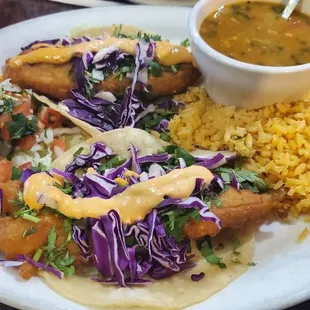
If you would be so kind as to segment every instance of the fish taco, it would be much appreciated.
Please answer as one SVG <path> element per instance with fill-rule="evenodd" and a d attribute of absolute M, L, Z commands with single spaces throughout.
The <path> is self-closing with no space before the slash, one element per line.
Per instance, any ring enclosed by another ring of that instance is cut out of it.
<path fill-rule="evenodd" d="M 21 191 L 13 198 L 14 213 L 2 213 L 0 220 L 0 250 L 5 256 L 4 265 L 18 267 L 21 276 L 27 279 L 39 273 L 55 291 L 68 298 L 91 307 L 179 309 L 201 301 L 209 297 L 245 272 L 249 266 L 253 266 L 254 234 L 256 226 L 273 214 L 282 214 L 281 194 L 268 191 L 268 186 L 255 172 L 239 169 L 236 154 L 228 153 L 200 152 L 192 154 L 177 146 L 169 144 L 139 129 L 126 128 L 103 133 L 75 146 L 57 158 L 48 170 L 40 172 L 28 170 L 22 177 Z"/>
<path fill-rule="evenodd" d="M 176 45 L 162 39 L 160 35 L 154 34 L 129 25 L 114 25 L 105 27 L 75 31 L 74 37 L 67 37 L 63 39 L 36 41 L 23 48 L 20 54 L 7 60 L 4 70 L 4 76 L 21 87 L 30 88 L 37 94 L 37 99 L 51 107 L 76 124 L 80 126 L 92 136 L 102 132 L 125 127 L 134 127 L 149 130 L 155 128 L 167 141 L 168 122 L 183 104 L 171 99 L 174 94 L 181 93 L 196 82 L 200 74 L 195 64 L 194 59 L 186 44 Z"/>

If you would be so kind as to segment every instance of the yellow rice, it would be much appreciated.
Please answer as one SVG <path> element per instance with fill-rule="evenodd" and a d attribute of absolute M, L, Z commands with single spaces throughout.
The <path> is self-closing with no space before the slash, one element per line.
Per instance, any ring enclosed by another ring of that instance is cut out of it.
<path fill-rule="evenodd" d="M 174 97 L 178 100 L 183 101 L 186 105 L 184 109 L 170 121 L 169 127 L 171 136 L 174 142 L 182 146 L 188 150 L 192 150 L 196 147 L 214 150 L 226 150 L 235 151 L 246 158 L 244 168 L 254 170 L 266 176 L 267 180 L 272 188 L 277 189 L 284 186 L 287 190 L 294 203 L 293 212 L 296 216 L 299 212 L 310 212 L 310 102 L 301 102 L 286 104 L 278 104 L 253 111 L 245 110 L 236 110 L 235 106 L 226 107 L 214 104 L 202 88 L 195 87 L 189 89 L 187 93 Z"/>

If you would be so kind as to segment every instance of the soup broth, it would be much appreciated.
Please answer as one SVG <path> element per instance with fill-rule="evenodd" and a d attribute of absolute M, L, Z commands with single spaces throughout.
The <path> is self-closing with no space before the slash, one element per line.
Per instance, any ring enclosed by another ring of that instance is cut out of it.
<path fill-rule="evenodd" d="M 253 64 L 268 66 L 291 66 L 303 64 L 310 62 L 310 17 L 297 10 L 295 10 L 289 20 L 286 20 L 280 16 L 284 9 L 284 5 L 264 2 L 247 1 L 224 6 L 206 17 L 200 27 L 200 34 L 204 41 L 217 51 L 225 55 L 234 59 Z"/>

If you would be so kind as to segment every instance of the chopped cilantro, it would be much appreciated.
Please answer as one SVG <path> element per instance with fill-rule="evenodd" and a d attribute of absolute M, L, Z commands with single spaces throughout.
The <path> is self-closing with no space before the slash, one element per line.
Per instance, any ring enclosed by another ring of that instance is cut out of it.
<path fill-rule="evenodd" d="M 64 227 L 64 231 L 68 233 L 72 230 L 72 220 L 68 218 L 66 219 L 65 220 L 63 225 Z"/>
<path fill-rule="evenodd" d="M 264 180 L 261 178 L 259 176 L 256 172 L 247 170 L 242 170 L 238 168 L 233 169 L 228 167 L 221 167 L 216 169 L 215 168 L 214 172 L 219 174 L 223 179 L 225 184 L 230 184 L 232 179 L 232 172 L 234 172 L 238 181 L 241 185 L 242 190 L 243 189 L 249 189 L 254 192 L 263 192 L 269 189 L 268 188 L 268 187 Z"/>
<path fill-rule="evenodd" d="M 6 97 L 8 98 L 3 98 L 3 108 L 2 112 L 6 114 L 11 114 L 13 110 L 15 104 L 13 99 L 10 97 Z"/>
<path fill-rule="evenodd" d="M 205 191 L 201 193 L 200 194 L 200 199 L 206 203 L 209 206 L 210 210 L 213 206 L 214 204 L 217 208 L 218 207 L 221 205 L 221 200 L 219 198 L 219 194 L 215 192 L 211 191 Z"/>
<path fill-rule="evenodd" d="M 74 158 L 81 154 L 83 152 L 84 148 L 82 147 L 81 147 L 76 151 L 74 152 L 73 156 Z"/>
<path fill-rule="evenodd" d="M 180 45 L 184 47 L 189 47 L 190 45 L 189 39 L 187 38 L 181 42 Z"/>
<path fill-rule="evenodd" d="M 67 194 L 71 194 L 72 192 L 72 186 L 73 188 L 72 184 L 69 184 L 71 183 L 65 181 L 63 186 L 62 187 L 59 183 L 55 182 L 53 184 L 56 188 L 60 189 L 63 193 Z"/>
<path fill-rule="evenodd" d="M 22 174 L 22 170 L 21 172 L 17 167 L 13 166 L 12 169 L 12 173 L 11 180 L 20 180 Z"/>
<path fill-rule="evenodd" d="M 108 169 L 113 168 L 114 168 L 123 164 L 124 162 L 125 164 L 126 159 L 119 156 L 114 156 L 113 158 L 109 160 L 106 164 Z"/>
<path fill-rule="evenodd" d="M 37 217 L 28 213 L 24 213 L 21 217 L 26 220 L 27 220 L 36 224 L 40 222 L 40 219 Z"/>
<path fill-rule="evenodd" d="M 24 231 L 23 233 L 23 237 L 25 237 L 33 234 L 37 231 L 36 228 L 32 227 L 30 227 L 30 228 Z"/>
<path fill-rule="evenodd" d="M 186 164 L 187 167 L 192 165 L 196 162 L 193 156 L 188 152 L 184 149 L 175 145 L 170 145 L 165 148 L 165 150 L 166 152 L 173 155 L 172 158 L 172 159 L 176 160 L 175 164 L 178 165 L 178 158 L 182 158 L 185 160 Z"/>
<path fill-rule="evenodd" d="M 221 200 L 219 199 L 215 199 L 214 204 L 218 207 L 222 206 L 221 205 Z"/>
<path fill-rule="evenodd" d="M 178 71 L 175 65 L 171 65 L 170 67 L 171 67 L 172 72 L 177 73 Z"/>
<path fill-rule="evenodd" d="M 12 139 L 19 139 L 25 136 L 34 134 L 37 130 L 37 120 L 35 116 L 31 117 L 31 119 L 26 118 L 22 113 L 19 113 L 15 115 L 12 115 L 12 121 L 8 123 L 8 128 L 10 135 Z"/>
<path fill-rule="evenodd" d="M 115 72 L 106 72 L 106 74 L 113 74 L 114 77 L 118 77 L 120 81 L 121 80 L 125 77 L 126 77 L 127 73 L 131 73 L 134 72 L 135 68 L 135 60 L 133 56 L 127 56 L 127 57 L 119 62 L 118 65 L 117 70 L 116 68 Z M 106 68 L 105 70 L 107 70 Z"/>
<path fill-rule="evenodd" d="M 49 251 L 53 250 L 55 248 L 56 238 L 57 240 L 57 235 L 55 231 L 55 225 L 54 225 L 49 232 L 48 237 L 48 241 L 47 245 L 44 249 L 44 250 Z"/>
<path fill-rule="evenodd" d="M 205 257 L 206 261 L 213 265 L 217 265 L 218 267 L 222 269 L 227 268 L 226 264 L 222 263 L 222 259 L 220 256 L 216 255 L 207 241 L 206 241 L 202 243 L 200 250 L 203 256 Z"/>
<path fill-rule="evenodd" d="M 25 203 L 23 197 L 23 193 L 21 192 L 18 193 L 18 198 L 15 200 L 9 200 L 10 204 L 11 204 L 19 209 L 13 213 L 13 216 L 16 218 L 21 217 L 32 222 L 37 223 L 41 220 L 40 219 L 36 217 L 37 213 L 37 211 L 30 209 Z"/>
<path fill-rule="evenodd" d="M 35 253 L 33 257 L 33 260 L 37 262 L 39 261 L 43 253 L 42 249 L 40 247 Z"/>
<path fill-rule="evenodd" d="M 162 75 L 162 71 L 163 71 L 161 66 L 157 61 L 151 60 L 153 61 L 148 61 L 149 69 L 150 74 L 154 76 L 155 77 L 160 77 Z"/>
<path fill-rule="evenodd" d="M 255 266 L 258 264 L 254 262 L 248 262 L 247 265 L 251 267 L 251 266 Z"/>
<path fill-rule="evenodd" d="M 163 222 L 165 229 L 169 234 L 175 238 L 177 242 L 180 242 L 183 238 L 183 234 L 182 229 L 184 225 L 190 218 L 195 220 L 196 221 L 200 220 L 199 210 L 193 209 L 181 209 L 175 208 L 162 213 L 160 216 Z"/>
<path fill-rule="evenodd" d="M 69 231 L 67 239 L 65 243 L 61 247 L 57 248 L 56 246 L 57 234 L 55 230 L 55 226 L 53 226 L 48 235 L 48 240 L 47 244 L 43 249 L 44 259 L 46 263 L 54 268 L 63 272 L 66 277 L 70 276 L 74 274 L 75 270 L 74 266 L 72 265 L 76 257 L 71 255 L 70 254 L 66 247 L 68 243 L 72 240 L 72 231 Z"/>
<path fill-rule="evenodd" d="M 47 166 L 41 163 L 39 163 L 38 167 L 32 167 L 30 168 L 34 171 L 40 171 L 38 172 L 43 171 L 47 170 Z"/>
<path fill-rule="evenodd" d="M 135 39 L 141 40 L 145 42 L 149 42 L 150 40 L 157 41 L 161 41 L 162 39 L 160 35 L 156 34 L 149 34 L 143 33 L 143 36 L 141 31 L 139 31 L 134 35 L 129 35 L 122 32 L 122 25 L 118 26 L 120 27 L 115 27 L 115 28 L 113 32 L 113 36 L 118 38 L 122 38 Z"/>
<path fill-rule="evenodd" d="M 125 158 L 118 156 L 114 156 L 109 160 L 101 165 L 98 170 L 100 172 L 105 170 L 108 169 L 114 168 L 119 166 L 123 164 L 126 160 Z"/>
<path fill-rule="evenodd" d="M 159 123 L 163 120 L 168 120 L 168 121 L 178 112 L 176 111 L 167 110 L 161 109 L 157 109 L 153 112 L 148 114 L 140 120 L 137 127 L 145 130 L 149 132 L 159 125 Z"/>
<path fill-rule="evenodd" d="M 160 138 L 163 140 L 168 142 L 169 140 L 170 142 L 170 137 L 166 132 L 162 132 L 160 135 Z"/>
<path fill-rule="evenodd" d="M 146 42 L 149 42 L 150 40 L 157 41 L 162 41 L 162 39 L 160 35 L 156 34 L 146 34 L 144 33 L 142 40 Z"/>

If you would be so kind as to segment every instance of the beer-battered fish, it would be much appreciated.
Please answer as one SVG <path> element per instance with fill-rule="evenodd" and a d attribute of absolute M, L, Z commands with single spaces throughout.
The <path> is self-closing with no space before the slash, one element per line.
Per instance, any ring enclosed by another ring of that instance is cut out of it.
<path fill-rule="evenodd" d="M 17 199 L 17 195 L 20 190 L 21 185 L 20 181 L 10 181 L 12 180 L 5 182 L 0 182 L 0 190 L 1 188 L 3 192 L 2 213 L 4 215 L 10 215 L 16 211 L 17 209 L 11 202 Z"/>
<path fill-rule="evenodd" d="M 46 245 L 49 232 L 55 225 L 55 231 L 57 235 L 56 244 L 56 248 L 61 246 L 67 241 L 68 234 L 64 229 L 64 221 L 63 217 L 58 216 L 54 213 L 43 212 L 37 217 L 40 218 L 40 222 L 36 224 L 21 218 L 5 217 L 0 217 L 0 252 L 4 254 L 5 258 L 13 260 L 16 259 L 16 256 L 21 254 L 27 256 L 32 257 L 36 251 L 38 249 Z M 70 241 L 66 247 L 70 253 L 70 254 L 75 256 L 75 264 L 78 264 L 84 261 L 80 253 L 80 250 L 74 241 Z M 29 264 L 25 264 L 19 267 L 21 276 L 25 279 L 28 279 L 36 273 L 36 268 L 31 267 Z M 34 228 L 34 233 L 24 236 L 24 232 L 31 228 Z"/>
<path fill-rule="evenodd" d="M 282 205 L 279 200 L 281 200 L 281 195 L 277 199 L 274 195 L 268 194 L 256 194 L 247 190 L 238 191 L 235 189 L 231 188 L 223 193 L 219 198 L 221 202 L 220 207 L 213 206 L 212 211 L 221 221 L 222 225 L 222 228 L 226 228 L 239 229 L 245 224 L 250 221 L 260 221 L 266 219 L 268 215 L 282 209 Z M 214 222 L 208 221 L 201 221 L 197 222 L 191 220 L 183 226 L 183 232 L 185 236 L 191 239 L 197 239 L 206 235 L 214 236 L 220 231 Z"/>
<path fill-rule="evenodd" d="M 99 79 L 93 85 L 95 92 L 102 90 L 111 92 L 116 95 L 123 95 L 126 88 L 132 84 L 132 77 L 128 78 L 127 74 L 133 75 L 137 64 L 135 58 L 137 53 L 141 56 L 149 72 L 146 84 L 148 95 L 155 97 L 172 95 L 183 92 L 197 80 L 200 74 L 192 55 L 185 47 L 172 44 L 166 41 L 160 41 L 153 43 L 142 43 L 136 39 L 111 37 L 105 34 L 105 39 L 100 40 L 96 39 L 87 42 L 73 43 L 68 45 L 34 44 L 15 57 L 8 59 L 3 74 L 5 79 L 10 78 L 11 82 L 25 88 L 30 88 L 37 92 L 59 100 L 72 97 L 70 90 L 78 88 L 76 80 L 79 80 L 75 73 L 91 76 L 94 68 L 98 74 L 103 75 L 103 80 Z M 152 57 L 143 50 L 142 44 L 149 44 L 148 49 L 152 46 Z M 92 55 L 91 64 L 85 64 L 85 58 L 88 53 Z M 137 91 L 144 89 L 139 81 L 136 86 Z M 113 58 L 116 53 L 122 53 L 119 59 Z M 99 62 L 109 61 L 108 65 Z M 102 67 L 93 67 L 99 64 Z M 118 72 L 120 68 L 125 71 Z M 114 59 L 107 60 L 110 56 Z"/>
<path fill-rule="evenodd" d="M 7 64 L 4 69 L 4 79 L 10 78 L 12 83 L 16 84 L 23 88 L 30 88 L 34 91 L 45 95 L 57 100 L 60 100 L 73 97 L 69 89 L 76 89 L 77 85 L 73 81 L 71 72 L 73 66 L 72 62 L 60 65 L 46 64 L 39 64 L 31 65 L 27 64 L 14 68 Z M 162 72 L 161 76 L 157 77 L 149 75 L 147 85 L 151 95 L 155 97 L 172 95 L 184 92 L 188 86 L 193 85 L 200 75 L 199 71 L 191 64 L 181 64 L 176 72 Z M 131 85 L 132 81 L 126 77 L 121 80 L 115 76 L 111 77 L 95 85 L 96 92 L 102 90 L 111 92 L 116 95 L 122 95 L 127 87 Z M 137 89 L 141 89 L 141 84 L 137 83 Z"/>

